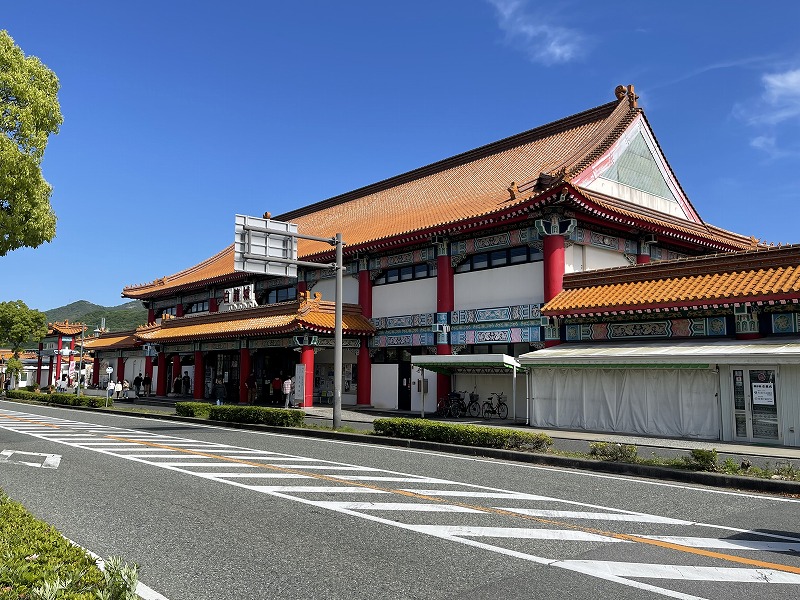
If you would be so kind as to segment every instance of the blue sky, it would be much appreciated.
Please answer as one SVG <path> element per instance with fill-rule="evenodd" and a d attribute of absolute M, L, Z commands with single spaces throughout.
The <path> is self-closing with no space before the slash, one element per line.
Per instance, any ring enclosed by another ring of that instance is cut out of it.
<path fill-rule="evenodd" d="M 47 148 L 43 169 L 54 190 L 51 202 L 58 217 L 57 239 L 36 249 L 16 250 L 0 258 L 0 301 L 20 299 L 42 311 L 82 299 L 105 305 L 120 305 L 123 286 L 154 280 L 201 262 L 233 241 L 234 214 L 277 214 L 372 183 L 613 100 L 615 85 L 632 83 L 668 160 L 700 215 L 711 224 L 776 243 L 800 243 L 795 207 L 800 197 L 800 2 L 719 0 L 627 1 L 406 0 L 402 2 L 295 0 L 291 2 L 178 0 L 140 0 L 133 2 L 39 0 L 4 4 L 0 22 L 27 55 L 36 55 L 59 76 L 64 124 Z"/>

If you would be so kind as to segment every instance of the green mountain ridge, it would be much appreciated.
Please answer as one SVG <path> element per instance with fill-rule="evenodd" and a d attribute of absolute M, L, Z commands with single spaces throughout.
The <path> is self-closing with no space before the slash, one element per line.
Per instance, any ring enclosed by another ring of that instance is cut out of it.
<path fill-rule="evenodd" d="M 87 335 L 93 335 L 94 329 L 99 328 L 104 317 L 106 328 L 110 331 L 115 332 L 131 330 L 147 322 L 147 310 L 139 300 L 130 301 L 117 306 L 107 307 L 95 304 L 85 300 L 80 300 L 64 306 L 43 311 L 49 323 L 69 321 L 75 323 L 83 323 L 87 325 Z"/>

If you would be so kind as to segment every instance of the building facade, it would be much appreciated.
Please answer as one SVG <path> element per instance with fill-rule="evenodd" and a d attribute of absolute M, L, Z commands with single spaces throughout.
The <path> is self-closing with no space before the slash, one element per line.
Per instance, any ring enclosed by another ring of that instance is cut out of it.
<path fill-rule="evenodd" d="M 275 216 L 275 220 L 296 223 L 301 234 L 329 238 L 340 232 L 345 243 L 343 403 L 418 410 L 423 398 L 421 379 L 430 380 L 424 396 L 426 412 L 435 409 L 436 399 L 452 389 L 510 392 L 505 380 L 412 371 L 412 356 L 498 353 L 515 357 L 566 341 L 564 327 L 541 309 L 563 292 L 565 280 L 575 274 L 653 263 L 652 269 L 676 260 L 757 249 L 759 241 L 705 223 L 679 184 L 631 87 L 617 86 L 615 101 L 359 189 Z M 246 373 L 253 373 L 261 391 L 270 389 L 272 381 L 302 366 L 304 403 L 324 402 L 333 389 L 333 324 L 329 314 L 334 296 L 334 277 L 330 271 L 300 268 L 296 278 L 253 275 L 235 270 L 232 245 L 202 263 L 149 283 L 125 287 L 123 297 L 141 299 L 149 309 L 149 324 L 129 333 L 125 348 L 98 340 L 95 347 L 102 360 L 140 357 L 146 372 L 159 374 L 159 392 L 166 392 L 175 373 L 190 367 L 203 384 L 193 386 L 194 398 L 207 396 L 209 378 L 226 377 L 232 392 L 246 398 Z M 332 263 L 334 250 L 323 241 L 299 240 L 299 254 L 302 261 Z M 519 391 L 514 406 L 526 407 L 525 390 Z"/>

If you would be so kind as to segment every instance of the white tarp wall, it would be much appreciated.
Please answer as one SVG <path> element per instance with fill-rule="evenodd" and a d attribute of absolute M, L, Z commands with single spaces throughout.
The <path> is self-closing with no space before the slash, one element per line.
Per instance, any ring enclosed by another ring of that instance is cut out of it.
<path fill-rule="evenodd" d="M 705 369 L 672 369 L 656 370 L 634 369 L 559 369 L 535 368 L 531 375 L 531 426 L 548 427 L 696 438 L 719 439 L 721 423 L 718 396 L 718 376 L 716 371 Z"/>

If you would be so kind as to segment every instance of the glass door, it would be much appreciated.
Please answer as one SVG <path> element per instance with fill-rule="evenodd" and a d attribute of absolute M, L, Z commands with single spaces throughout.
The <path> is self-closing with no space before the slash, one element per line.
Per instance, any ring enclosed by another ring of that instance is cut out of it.
<path fill-rule="evenodd" d="M 742 440 L 753 441 L 780 441 L 780 432 L 778 419 L 776 369 L 772 368 L 755 369 L 742 367 L 732 369 L 735 430 L 735 437 Z"/>

